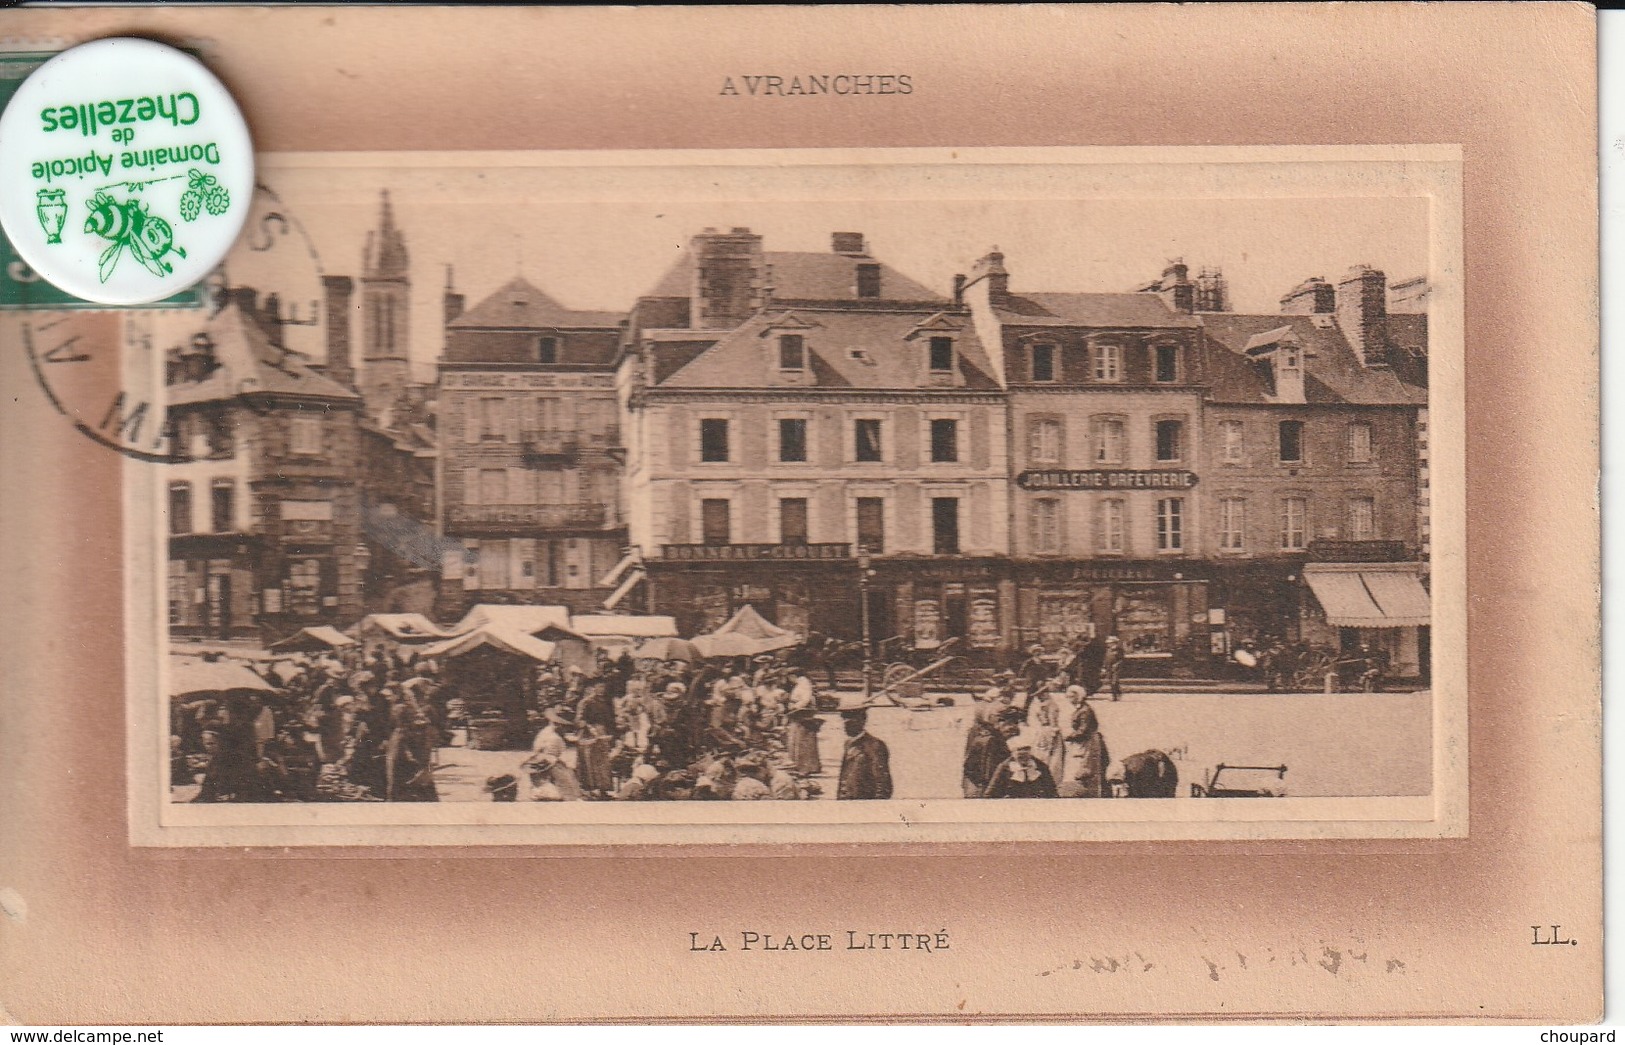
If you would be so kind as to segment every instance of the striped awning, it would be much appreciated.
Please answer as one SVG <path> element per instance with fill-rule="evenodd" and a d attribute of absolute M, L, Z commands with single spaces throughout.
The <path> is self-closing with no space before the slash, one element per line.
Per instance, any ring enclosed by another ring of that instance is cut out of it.
<path fill-rule="evenodd" d="M 1420 582 L 1413 566 L 1384 567 L 1373 564 L 1314 564 L 1305 567 L 1304 577 L 1325 613 L 1328 624 L 1338 627 L 1379 628 L 1426 626 L 1431 624 L 1431 599 Z"/>

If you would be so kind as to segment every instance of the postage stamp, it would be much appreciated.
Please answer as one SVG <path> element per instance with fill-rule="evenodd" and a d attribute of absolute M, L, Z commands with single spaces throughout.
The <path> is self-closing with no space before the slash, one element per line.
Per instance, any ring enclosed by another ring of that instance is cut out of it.
<path fill-rule="evenodd" d="M 890 150 L 856 152 L 293 154 L 264 156 L 245 238 L 209 285 L 203 309 L 28 317 L 26 342 L 40 388 L 85 435 L 126 455 L 131 837 L 139 845 L 557 844 L 1452 837 L 1466 832 L 1460 157 L 1454 147 Z"/>

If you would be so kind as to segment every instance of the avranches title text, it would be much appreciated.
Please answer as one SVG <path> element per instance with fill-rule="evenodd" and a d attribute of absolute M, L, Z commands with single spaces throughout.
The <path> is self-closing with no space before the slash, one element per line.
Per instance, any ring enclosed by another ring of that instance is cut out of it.
<path fill-rule="evenodd" d="M 843 96 L 872 95 L 908 95 L 913 93 L 912 78 L 907 74 L 810 74 L 790 76 L 763 74 L 753 75 L 726 76 L 719 92 L 723 96 L 754 97 L 790 97 L 828 95 Z"/>
<path fill-rule="evenodd" d="M 849 951 L 908 951 L 931 953 L 950 949 L 950 937 L 946 930 L 929 933 L 895 932 L 872 932 L 845 930 L 838 933 L 785 933 L 741 931 L 733 946 L 725 943 L 723 934 L 690 932 L 688 949 L 692 952 L 750 951 L 754 952 Z"/>

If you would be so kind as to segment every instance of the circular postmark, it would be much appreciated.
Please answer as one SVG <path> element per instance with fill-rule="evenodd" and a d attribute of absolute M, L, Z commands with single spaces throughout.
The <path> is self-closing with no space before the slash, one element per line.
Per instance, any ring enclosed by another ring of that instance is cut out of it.
<path fill-rule="evenodd" d="M 111 305 L 139 304 L 166 299 L 202 280 L 227 254 L 241 229 L 254 182 L 254 159 L 245 121 L 230 94 L 200 61 L 175 48 L 140 38 L 109 38 L 74 47 L 44 63 L 23 81 L 0 117 L 0 223 L 17 254 L 43 280 L 80 299 Z"/>
<path fill-rule="evenodd" d="M 246 228 L 225 260 L 208 275 L 189 307 L 67 309 L 48 303 L 16 313 L 22 345 L 37 381 L 52 407 L 86 438 L 135 460 L 163 464 L 232 460 L 245 428 L 262 422 L 267 403 L 324 390 L 344 393 L 324 376 L 331 306 L 328 285 L 313 243 L 300 222 L 269 187 L 257 184 L 243 206 Z"/>

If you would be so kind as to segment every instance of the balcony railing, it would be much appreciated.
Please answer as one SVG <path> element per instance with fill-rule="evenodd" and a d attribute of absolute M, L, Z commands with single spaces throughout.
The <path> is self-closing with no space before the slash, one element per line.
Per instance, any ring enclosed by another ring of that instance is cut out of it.
<path fill-rule="evenodd" d="M 573 430 L 526 430 L 521 433 L 521 443 L 525 454 L 538 457 L 572 457 L 579 451 L 582 441 L 579 433 Z"/>
<path fill-rule="evenodd" d="M 449 509 L 449 520 L 452 524 L 467 525 L 516 525 L 547 529 L 591 528 L 604 526 L 609 513 L 605 505 L 593 503 L 576 504 L 522 505 L 452 505 Z"/>

